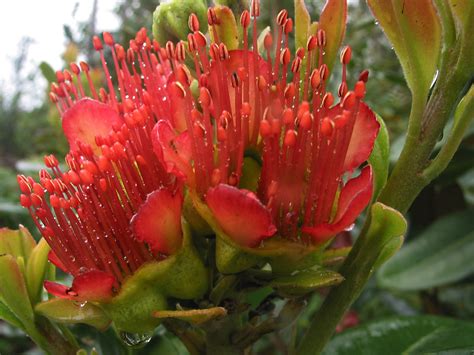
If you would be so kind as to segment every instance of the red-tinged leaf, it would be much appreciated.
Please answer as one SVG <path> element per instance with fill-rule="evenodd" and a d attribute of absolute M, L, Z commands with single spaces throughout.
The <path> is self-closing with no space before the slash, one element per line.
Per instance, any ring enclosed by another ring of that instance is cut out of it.
<path fill-rule="evenodd" d="M 471 0 L 449 0 L 449 5 L 453 14 L 455 19 L 459 21 L 460 26 L 467 27 L 470 21 L 471 23 L 474 15 L 474 2 Z"/>
<path fill-rule="evenodd" d="M 414 1 L 400 0 L 368 0 L 368 4 L 377 20 L 391 43 L 401 63 L 408 85 L 412 91 L 422 95 L 427 95 L 435 74 L 437 67 L 441 44 L 441 28 L 439 19 L 432 0 L 418 0 Z"/>
<path fill-rule="evenodd" d="M 176 133 L 170 123 L 165 120 L 161 120 L 154 126 L 152 133 L 152 141 L 153 149 L 158 158 L 165 166 L 168 172 L 182 178 L 192 179 L 192 169 L 190 161 L 192 154 L 190 138 L 188 133 L 184 132 L 180 134 Z"/>
<path fill-rule="evenodd" d="M 99 148 L 96 144 L 95 139 L 96 136 L 104 136 L 109 134 L 115 124 L 122 125 L 123 121 L 117 112 L 110 106 L 95 100 L 84 98 L 76 103 L 63 114 L 62 119 L 62 125 L 64 133 L 69 143 L 70 149 L 74 150 L 78 149 L 77 141 L 91 146 L 96 153 L 100 152 Z"/>
<path fill-rule="evenodd" d="M 344 171 L 352 171 L 368 159 L 373 149 L 380 127 L 380 125 L 375 115 L 367 105 L 362 102 L 359 106 L 359 111 L 357 115 L 353 131 L 344 163 Z"/>
<path fill-rule="evenodd" d="M 231 9 L 226 6 L 215 6 L 214 8 L 216 16 L 218 20 L 218 24 L 214 25 L 214 28 L 217 34 L 219 41 L 216 41 L 214 37 L 214 31 L 209 27 L 209 32 L 213 41 L 219 43 L 224 43 L 228 50 L 233 50 L 239 48 L 239 34 L 235 18 L 233 13 Z"/>
<path fill-rule="evenodd" d="M 227 235 L 237 244 L 247 247 L 256 247 L 263 240 L 275 234 L 276 228 L 272 223 L 270 212 L 266 208 L 255 196 L 252 192 L 240 189 L 224 184 L 221 184 L 216 187 L 209 190 L 207 194 L 206 201 L 216 220 Z"/>
<path fill-rule="evenodd" d="M 69 272 L 66 267 L 54 252 L 53 250 L 50 250 L 48 254 L 48 260 L 54 265 L 66 273 L 70 273 Z"/>
<path fill-rule="evenodd" d="M 306 7 L 304 0 L 294 0 L 295 16 L 295 44 L 296 48 L 302 48 L 306 49 L 306 45 L 309 33 L 310 22 L 311 22 L 310 16 Z"/>
<path fill-rule="evenodd" d="M 318 29 L 324 30 L 326 34 L 326 46 L 324 50 L 324 63 L 328 65 L 330 73 L 333 67 L 334 62 L 338 55 L 339 49 L 345 35 L 347 16 L 347 0 L 327 0 L 327 1 L 322 11 L 320 16 Z"/>
<path fill-rule="evenodd" d="M 366 166 L 361 172 L 359 176 L 348 181 L 341 191 L 338 202 L 336 215 L 331 223 L 326 223 L 313 227 L 304 227 L 303 232 L 310 234 L 317 243 L 321 243 L 352 225 L 356 219 L 362 212 L 369 202 L 372 196 L 373 184 L 372 170 L 370 166 Z"/>
<path fill-rule="evenodd" d="M 161 189 L 155 191 L 148 195 L 147 199 L 132 219 L 132 228 L 137 239 L 148 244 L 153 251 L 169 255 L 174 254 L 181 248 L 182 244 L 181 211 L 182 213 L 183 198 L 182 194 L 178 192 L 174 193 L 166 189 Z"/>
<path fill-rule="evenodd" d="M 113 288 L 116 282 L 115 278 L 111 275 L 102 271 L 96 270 L 91 270 L 80 275 L 74 278 L 71 288 L 55 282 L 45 281 L 44 284 L 45 289 L 51 294 L 59 298 L 81 301 L 102 302 L 108 302 L 113 296 Z"/>

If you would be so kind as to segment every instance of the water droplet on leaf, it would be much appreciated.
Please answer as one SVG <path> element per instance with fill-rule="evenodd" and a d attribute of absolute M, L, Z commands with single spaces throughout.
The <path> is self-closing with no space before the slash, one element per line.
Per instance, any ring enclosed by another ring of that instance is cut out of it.
<path fill-rule="evenodd" d="M 120 337 L 121 339 L 126 345 L 136 347 L 134 346 L 144 345 L 150 342 L 153 333 L 152 332 L 146 333 L 132 333 L 121 331 L 120 333 Z"/>

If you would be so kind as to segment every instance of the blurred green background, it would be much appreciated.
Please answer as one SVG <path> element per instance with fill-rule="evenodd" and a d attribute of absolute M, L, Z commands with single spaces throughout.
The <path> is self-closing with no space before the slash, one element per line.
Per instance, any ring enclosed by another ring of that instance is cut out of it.
<path fill-rule="evenodd" d="M 474 199 L 474 132 L 472 128 L 448 169 L 422 192 L 409 212 L 409 231 L 406 245 L 398 256 L 377 274 L 354 306 L 354 314 L 358 322 L 376 321 L 389 316 L 441 315 L 467 319 L 474 318 L 474 233 L 473 211 Z M 54 106 L 49 102 L 47 90 L 37 93 L 39 104 L 24 104 L 29 97 L 27 87 L 45 87 L 47 82 L 55 80 L 54 69 L 45 61 L 31 71 L 25 69 L 33 34 L 25 34 L 12 60 L 13 90 L 0 86 L 0 226 L 15 228 L 21 223 L 35 231 L 25 210 L 18 205 L 17 173 L 36 175 L 42 164 L 43 155 L 52 153 L 62 158 L 67 151 L 67 143 L 62 135 L 60 119 Z M 369 69 L 370 73 L 366 101 L 387 123 L 392 144 L 391 161 L 395 163 L 403 143 L 403 137 L 410 108 L 410 94 L 406 86 L 398 60 L 381 30 L 372 17 L 365 1 L 351 1 L 345 42 L 353 47 L 353 60 L 348 70 L 354 80 L 362 69 Z M 85 60 L 93 67 L 99 68 L 98 57 L 91 47 L 91 38 L 97 31 L 97 9 L 102 0 L 95 0 L 90 10 L 89 20 L 64 24 L 64 48 L 62 53 L 57 53 L 67 68 L 70 61 Z M 151 33 L 152 13 L 158 4 L 156 0 L 117 1 L 114 11 L 120 26 L 113 32 L 117 42 L 126 44 L 139 28 L 146 27 Z M 0 354 L 34 353 L 38 351 L 22 334 L 0 321 Z M 125 349 L 110 332 L 99 334 L 86 327 L 75 327 L 84 344 L 95 346 L 104 354 L 126 353 Z M 166 354 L 183 353 L 183 347 L 171 335 L 163 335 L 163 330 L 159 328 L 160 337 L 156 337 L 140 353 Z M 269 25 L 280 9 L 287 8 L 293 17 L 293 0 L 262 0 L 262 27 Z M 277 354 L 284 334 L 270 335 L 255 346 L 255 354 Z M 315 295 L 307 310 L 298 323 L 296 331 L 303 331 L 307 325 L 309 317 L 319 304 L 321 296 Z M 317 19 L 324 4 L 323 0 L 306 0 L 313 22 Z M 101 73 L 96 71 L 96 81 L 102 80 Z M 413 242 L 426 245 L 424 249 L 416 246 Z M 78 4 L 71 3 L 71 10 Z M 22 31 L 19 25 L 15 31 Z M 333 79 L 337 81 L 338 72 Z M 444 142 L 440 136 L 440 145 Z"/>

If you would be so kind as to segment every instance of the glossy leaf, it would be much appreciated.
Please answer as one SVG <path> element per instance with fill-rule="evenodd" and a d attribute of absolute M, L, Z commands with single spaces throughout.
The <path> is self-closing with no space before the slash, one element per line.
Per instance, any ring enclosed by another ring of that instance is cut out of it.
<path fill-rule="evenodd" d="M 324 58 L 324 63 L 327 64 L 330 71 L 332 70 L 344 37 L 345 35 L 347 16 L 347 0 L 327 0 L 327 1 L 321 13 L 319 21 L 318 29 L 323 29 L 326 33 L 326 46 L 324 50 L 325 53 Z"/>
<path fill-rule="evenodd" d="M 228 50 L 238 49 L 239 45 L 239 34 L 236 21 L 234 15 L 232 11 L 229 7 L 223 6 L 215 6 L 214 8 L 219 24 L 213 26 L 216 33 L 219 40 L 220 41 L 216 43 L 223 43 L 227 46 Z M 209 27 L 209 32 L 213 41 L 215 41 L 214 35 L 214 31 Z"/>
<path fill-rule="evenodd" d="M 450 215 L 437 221 L 416 237 L 414 241 L 409 243 L 389 262 L 379 271 L 378 278 L 379 284 L 384 287 L 403 290 L 420 290 L 442 285 L 457 281 L 473 273 L 474 265 L 471 260 L 474 253 L 474 222 L 472 210 L 467 210 L 462 212 Z"/>
<path fill-rule="evenodd" d="M 188 322 L 192 324 L 201 324 L 213 319 L 225 317 L 227 314 L 227 310 L 222 307 L 211 307 L 213 308 L 203 309 L 181 310 L 170 311 L 170 310 L 157 311 L 152 315 L 157 318 L 163 319 L 170 318 L 179 319 Z"/>
<path fill-rule="evenodd" d="M 405 354 L 418 354 L 435 353 L 448 350 L 468 350 L 474 348 L 474 339 L 472 335 L 474 331 L 474 323 L 446 318 L 430 316 L 419 316 L 415 317 L 396 317 L 375 321 L 359 327 L 350 329 L 334 337 L 322 354 L 352 355 Z"/>
<path fill-rule="evenodd" d="M 419 0 L 415 1 L 397 0 L 367 0 L 373 13 L 392 45 L 401 63 L 408 85 L 412 92 L 416 92 L 420 95 L 427 95 L 436 72 L 441 44 L 441 25 L 432 0 Z"/>
<path fill-rule="evenodd" d="M 319 288 L 331 286 L 341 283 L 344 279 L 339 273 L 331 270 L 320 268 L 312 270 L 306 270 L 289 276 L 279 277 L 273 280 L 269 285 L 287 296 L 300 296 L 311 292 Z"/>
<path fill-rule="evenodd" d="M 75 301 L 64 299 L 53 299 L 39 304 L 35 307 L 35 311 L 39 314 L 44 316 L 55 322 L 69 324 L 74 324 L 81 323 L 90 325 L 103 331 L 110 324 L 110 320 L 101 308 L 89 302 L 80 303 Z"/>
<path fill-rule="evenodd" d="M 372 166 L 374 178 L 374 191 L 372 197 L 372 201 L 376 200 L 381 190 L 384 186 L 387 181 L 390 163 L 390 145 L 388 131 L 385 124 L 383 120 L 380 116 L 376 115 L 378 121 L 380 125 L 380 128 L 376 139 L 373 148 L 372 152 L 368 160 L 369 164 Z"/>

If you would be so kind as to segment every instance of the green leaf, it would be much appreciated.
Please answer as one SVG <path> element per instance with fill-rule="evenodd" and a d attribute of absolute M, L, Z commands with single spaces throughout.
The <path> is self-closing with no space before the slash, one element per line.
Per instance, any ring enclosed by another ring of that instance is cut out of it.
<path fill-rule="evenodd" d="M 22 257 L 28 259 L 36 243 L 32 236 L 25 227 L 21 226 L 19 230 L 11 230 L 7 228 L 0 228 L 0 254 L 6 254 L 11 255 L 15 257 Z"/>
<path fill-rule="evenodd" d="M 375 201 L 379 195 L 382 188 L 384 187 L 387 180 L 388 176 L 390 161 L 390 145 L 388 131 L 385 124 L 384 120 L 378 115 L 376 115 L 378 121 L 380 125 L 380 129 L 377 137 L 371 154 L 368 160 L 373 169 L 374 175 L 374 190 L 372 200 Z"/>
<path fill-rule="evenodd" d="M 32 304 L 34 304 L 40 301 L 43 284 L 48 267 L 50 265 L 48 262 L 48 256 L 50 249 L 49 245 L 47 243 L 45 239 L 41 239 L 32 252 L 30 257 L 27 262 L 26 267 L 26 279 L 28 290 Z"/>
<path fill-rule="evenodd" d="M 216 32 L 220 42 L 224 43 L 228 50 L 238 49 L 239 45 L 239 34 L 236 21 L 233 13 L 229 7 L 223 6 L 215 6 L 214 9 L 219 22 L 219 24 L 213 26 Z M 209 32 L 213 41 L 215 41 L 214 36 L 214 32 L 209 28 Z"/>
<path fill-rule="evenodd" d="M 443 218 L 437 221 L 420 234 L 414 241 L 407 244 L 395 257 L 382 267 L 377 276 L 379 284 L 383 287 L 402 290 L 421 290 L 458 281 L 474 272 L 474 265 L 471 260 L 474 253 L 474 222 L 472 210 L 466 210 Z"/>
<path fill-rule="evenodd" d="M 327 1 L 321 13 L 319 21 L 318 29 L 323 29 L 326 33 L 326 46 L 324 50 L 324 63 L 327 64 L 330 73 L 331 73 L 345 34 L 347 15 L 347 0 L 327 0 Z"/>
<path fill-rule="evenodd" d="M 107 328 L 111 321 L 101 308 L 89 302 L 81 303 L 83 304 L 70 300 L 56 298 L 39 304 L 35 307 L 35 311 L 39 314 L 44 316 L 55 322 L 69 324 L 74 324 L 81 323 L 90 325 L 100 330 L 103 330 Z"/>
<path fill-rule="evenodd" d="M 46 80 L 50 83 L 54 82 L 58 79 L 56 79 L 56 75 L 54 70 L 49 63 L 43 61 L 43 62 L 40 63 L 39 67 L 42 74 Z"/>
<path fill-rule="evenodd" d="M 22 329 L 23 327 L 21 322 L 9 308 L 1 301 L 0 302 L 0 319 L 4 320 L 5 321 L 18 328 Z"/>
<path fill-rule="evenodd" d="M 302 271 L 290 276 L 279 277 L 270 282 L 269 286 L 270 286 L 276 289 L 281 293 L 287 296 L 300 296 L 311 292 L 319 288 L 331 286 L 341 283 L 344 279 L 339 273 L 331 270 L 320 268 L 309 270 Z"/>
<path fill-rule="evenodd" d="M 0 273 L 1 277 L 0 288 L 0 296 L 4 303 L 23 324 L 26 327 L 33 324 L 34 316 L 25 282 L 24 277 L 18 264 L 16 258 L 10 255 L 0 255 Z"/>
<path fill-rule="evenodd" d="M 371 241 L 376 240 L 382 245 L 385 245 L 393 239 L 401 236 L 405 233 L 407 226 L 406 220 L 400 212 L 379 202 L 376 203 L 371 206 L 371 222 L 366 235 L 366 239 L 370 245 Z"/>
<path fill-rule="evenodd" d="M 375 321 L 359 327 L 350 329 L 334 337 L 322 354 L 352 355 L 401 354 L 418 354 L 435 353 L 448 350 L 468 350 L 474 348 L 474 339 L 472 335 L 474 331 L 474 323 L 441 317 L 427 316 L 419 316 L 415 317 L 396 317 Z"/>
<path fill-rule="evenodd" d="M 225 317 L 227 314 L 227 310 L 222 307 L 211 307 L 213 308 L 203 309 L 181 310 L 170 311 L 170 310 L 157 311 L 152 315 L 157 318 L 163 319 L 170 318 L 179 319 L 196 325 L 204 323 L 213 319 Z"/>
<path fill-rule="evenodd" d="M 427 95 L 436 72 L 441 45 L 441 25 L 432 0 L 418 0 L 414 1 L 398 0 L 367 0 L 373 13 L 392 45 L 401 63 L 408 85 L 412 92 L 421 95 Z"/>

